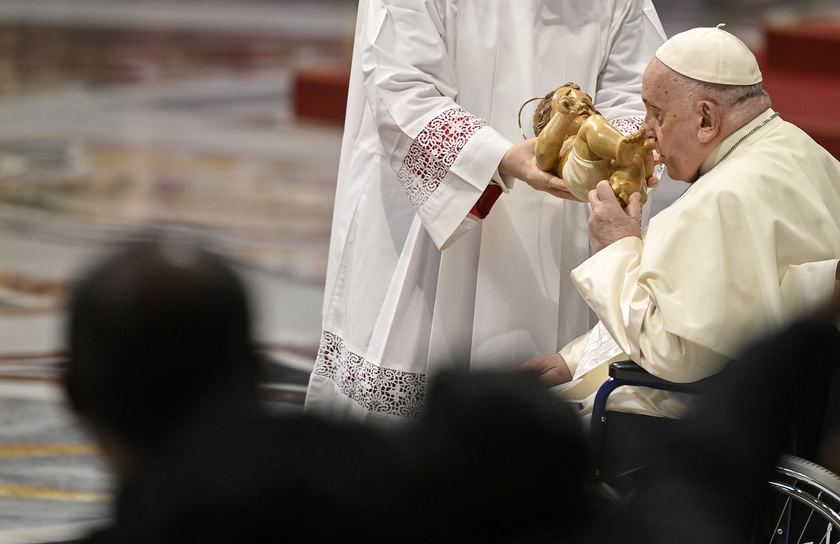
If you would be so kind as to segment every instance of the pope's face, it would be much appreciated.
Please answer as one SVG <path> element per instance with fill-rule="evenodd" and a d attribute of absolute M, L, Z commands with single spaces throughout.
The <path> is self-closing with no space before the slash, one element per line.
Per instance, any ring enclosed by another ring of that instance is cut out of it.
<path fill-rule="evenodd" d="M 681 95 L 673 83 L 674 78 L 670 69 L 654 58 L 644 73 L 642 87 L 642 96 L 646 109 L 644 126 L 647 132 L 647 138 L 656 138 L 656 149 L 661 161 L 668 168 L 668 174 L 672 179 L 689 182 L 696 181 L 704 156 L 704 152 L 698 141 L 701 119 L 694 106 Z"/>

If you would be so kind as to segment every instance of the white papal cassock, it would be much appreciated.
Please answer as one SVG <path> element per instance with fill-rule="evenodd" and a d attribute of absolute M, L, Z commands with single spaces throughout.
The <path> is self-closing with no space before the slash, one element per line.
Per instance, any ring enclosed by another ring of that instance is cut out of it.
<path fill-rule="evenodd" d="M 587 205 L 554 198 L 520 183 L 513 189 L 497 175 L 498 164 L 513 142 L 522 140 L 516 120 L 520 105 L 569 81 L 578 82 L 608 119 L 644 114 L 640 99 L 641 73 L 665 37 L 650 0 L 362 0 L 359 6 L 345 130 L 338 179 L 325 293 L 321 347 L 307 393 L 307 407 L 338 417 L 387 419 L 415 415 L 421 406 L 428 377 L 441 368 L 504 369 L 557 349 L 590 327 L 589 310 L 569 280 L 570 271 L 588 257 Z M 493 179 L 506 190 L 481 222 L 470 213 Z"/>
<path fill-rule="evenodd" d="M 680 198 L 653 218 L 642 239 L 627 236 L 598 252 L 573 272 L 572 278 L 601 320 L 593 330 L 560 350 L 573 372 L 573 381 L 557 388 L 558 392 L 584 403 L 584 413 L 590 410 L 594 389 L 604 381 L 607 361 L 629 357 L 655 375 L 676 382 L 693 382 L 718 372 L 747 343 L 784 326 L 829 299 L 835 288 L 835 275 L 840 252 L 840 163 L 797 127 L 780 119 L 769 109 L 726 138 L 701 164 L 700 176 Z M 621 388 L 614 393 L 616 408 L 673 417 L 680 415 L 685 405 L 669 393 Z"/>

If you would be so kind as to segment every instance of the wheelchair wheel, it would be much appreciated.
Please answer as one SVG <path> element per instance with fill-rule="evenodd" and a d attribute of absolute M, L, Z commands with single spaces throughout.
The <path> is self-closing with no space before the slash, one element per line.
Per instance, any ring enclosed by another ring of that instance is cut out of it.
<path fill-rule="evenodd" d="M 840 543 L 840 477 L 815 463 L 790 455 L 786 455 L 781 457 L 776 469 L 776 473 L 769 483 L 773 492 L 772 505 L 766 518 L 760 522 L 756 529 L 755 543 L 790 544 L 827 544 Z"/>

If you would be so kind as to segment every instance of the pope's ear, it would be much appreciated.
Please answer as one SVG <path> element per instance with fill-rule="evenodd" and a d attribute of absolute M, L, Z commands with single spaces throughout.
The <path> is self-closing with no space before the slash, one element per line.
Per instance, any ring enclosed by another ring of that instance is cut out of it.
<path fill-rule="evenodd" d="M 720 108 L 712 102 L 705 100 L 701 100 L 697 102 L 697 108 L 700 119 L 700 125 L 698 129 L 698 140 L 702 143 L 708 143 L 713 140 L 719 132 L 721 127 L 722 117 Z"/>

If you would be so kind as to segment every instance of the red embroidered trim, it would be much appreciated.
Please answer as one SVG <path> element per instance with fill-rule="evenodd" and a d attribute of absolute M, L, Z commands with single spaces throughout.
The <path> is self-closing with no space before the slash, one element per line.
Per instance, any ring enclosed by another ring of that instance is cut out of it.
<path fill-rule="evenodd" d="M 419 210 L 438 187 L 461 151 L 472 136 L 479 130 L 487 125 L 486 121 L 479 119 L 460 108 L 454 108 L 445 111 L 433 119 L 418 135 L 411 146 L 398 173 L 398 179 L 407 194 L 415 210 Z"/>
<path fill-rule="evenodd" d="M 629 116 L 627 117 L 621 117 L 610 121 L 611 124 L 619 130 L 622 134 L 626 135 L 631 134 L 637 131 L 643 126 L 644 118 L 640 116 Z"/>
<path fill-rule="evenodd" d="M 350 351 L 339 336 L 323 331 L 313 374 L 327 378 L 336 383 L 343 394 L 370 412 L 386 413 L 404 417 L 416 417 L 422 408 L 426 387 L 426 375 L 419 373 L 413 373 L 384 368 L 368 361 L 363 357 Z"/>

